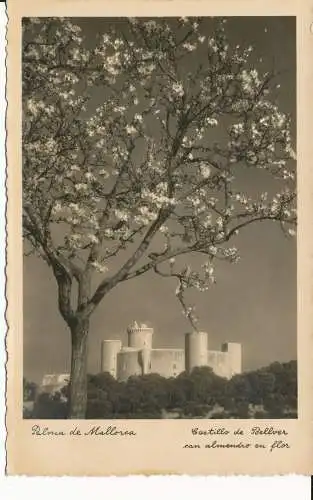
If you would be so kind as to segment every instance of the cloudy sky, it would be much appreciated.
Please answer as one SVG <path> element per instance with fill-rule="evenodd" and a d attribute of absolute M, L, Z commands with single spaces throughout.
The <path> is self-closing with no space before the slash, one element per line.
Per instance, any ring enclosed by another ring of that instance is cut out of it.
<path fill-rule="evenodd" d="M 192 300 L 196 305 L 200 328 L 209 333 L 209 346 L 213 349 L 219 349 L 222 341 L 242 342 L 244 369 L 252 369 L 266 365 L 276 360 L 285 361 L 296 358 L 296 240 L 285 238 L 278 225 L 264 222 L 243 230 L 236 243 L 241 253 L 241 262 L 234 265 L 224 264 L 218 268 L 217 283 L 207 292 L 193 295 Z M 120 338 L 126 343 L 126 329 L 128 324 L 134 320 L 151 323 L 154 327 L 154 347 L 183 347 L 184 335 L 190 328 L 182 314 L 180 306 L 175 296 L 176 283 L 149 273 L 135 280 L 120 284 L 105 298 L 91 318 L 91 326 L 89 352 L 89 372 L 98 372 L 100 364 L 100 343 L 102 339 Z M 58 311 L 55 280 L 45 263 L 34 257 L 25 257 L 24 262 L 24 374 L 29 380 L 40 381 L 44 373 L 65 372 L 69 370 L 70 350 L 70 334 Z M 259 70 L 275 68 L 281 72 L 278 100 L 281 110 L 291 114 L 295 120 L 295 91 L 296 69 L 295 23 L 292 18 L 230 18 L 227 23 L 230 41 L 235 44 L 251 45 L 255 47 L 254 59 Z M 79 20 L 88 41 L 92 46 L 95 33 L 105 32 L 108 20 L 90 19 Z M 245 181 L 248 188 L 254 189 L 255 180 L 252 176 Z M 271 189 L 265 184 L 261 190 Z"/>

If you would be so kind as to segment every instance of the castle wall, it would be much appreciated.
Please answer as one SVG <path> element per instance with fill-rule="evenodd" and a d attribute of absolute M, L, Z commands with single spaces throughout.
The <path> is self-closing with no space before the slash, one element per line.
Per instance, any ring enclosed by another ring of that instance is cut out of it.
<path fill-rule="evenodd" d="M 185 356 L 184 349 L 152 349 L 151 352 L 151 364 L 150 373 L 157 373 L 164 377 L 175 377 L 185 369 Z"/>
<path fill-rule="evenodd" d="M 237 343 L 224 343 L 222 346 L 222 351 L 226 353 L 227 353 L 228 357 L 229 371 L 229 377 L 233 377 L 232 376 L 237 374 L 242 373 L 242 348 L 241 344 Z"/>
<path fill-rule="evenodd" d="M 208 361 L 207 355 L 208 347 L 208 337 L 206 332 L 194 332 L 185 334 L 185 369 L 189 374 L 193 368 L 200 366 L 206 366 Z"/>
<path fill-rule="evenodd" d="M 151 372 L 151 349 L 147 347 L 144 347 L 140 352 L 139 354 L 141 367 L 142 367 L 142 373 L 143 375 L 147 374 Z"/>
<path fill-rule="evenodd" d="M 115 379 L 117 375 L 117 355 L 121 348 L 123 343 L 119 340 L 103 340 L 101 344 L 101 372 L 107 372 L 111 374 Z"/>
<path fill-rule="evenodd" d="M 229 357 L 227 352 L 216 351 L 210 350 L 211 351 L 207 351 L 207 365 L 212 368 L 215 374 L 222 377 L 229 378 L 230 378 Z"/>
<path fill-rule="evenodd" d="M 142 375 L 142 368 L 140 356 L 140 350 L 133 348 L 123 348 L 117 355 L 117 379 L 120 381 L 125 381 L 131 376 L 138 375 Z"/>

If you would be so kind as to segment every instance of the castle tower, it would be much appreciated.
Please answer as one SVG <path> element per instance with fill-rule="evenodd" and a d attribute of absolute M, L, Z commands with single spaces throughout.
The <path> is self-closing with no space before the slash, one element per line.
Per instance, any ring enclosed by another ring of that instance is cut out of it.
<path fill-rule="evenodd" d="M 189 374 L 193 368 L 200 366 L 207 366 L 208 362 L 208 357 L 207 353 L 208 349 L 208 336 L 206 332 L 194 332 L 185 334 L 185 369 Z"/>
<path fill-rule="evenodd" d="M 128 334 L 128 347 L 136 348 L 136 349 L 140 350 L 144 348 L 147 348 L 151 350 L 152 346 L 153 328 L 149 328 L 146 324 L 139 324 L 135 322 L 130 326 L 129 326 L 127 330 Z"/>
<path fill-rule="evenodd" d="M 125 381 L 131 376 L 142 375 L 142 367 L 140 361 L 140 351 L 134 348 L 128 347 L 123 347 L 118 354 L 117 359 L 117 379 L 120 381 Z"/>
<path fill-rule="evenodd" d="M 120 351 L 123 343 L 119 340 L 103 340 L 101 344 L 101 372 L 109 372 L 115 379 L 117 375 L 117 355 Z"/>
<path fill-rule="evenodd" d="M 145 346 L 141 351 L 140 354 L 141 354 L 140 358 L 140 362 L 142 369 L 142 375 L 144 375 L 150 373 L 151 365 L 151 350 L 150 348 Z"/>
<path fill-rule="evenodd" d="M 229 377 L 232 377 L 233 375 L 242 373 L 242 347 L 240 343 L 226 343 L 222 344 L 222 352 L 223 352 L 227 353 L 228 357 Z"/>
<path fill-rule="evenodd" d="M 140 352 L 139 361 L 141 366 L 142 376 L 150 372 L 151 362 L 151 353 L 152 345 L 153 329 L 144 324 L 139 324 L 135 322 L 127 329 L 128 335 L 128 347 L 138 349 Z"/>

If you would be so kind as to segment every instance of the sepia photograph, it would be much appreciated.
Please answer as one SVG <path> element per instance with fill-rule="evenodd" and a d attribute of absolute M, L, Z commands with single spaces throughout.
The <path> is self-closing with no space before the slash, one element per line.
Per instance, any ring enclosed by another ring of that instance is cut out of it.
<path fill-rule="evenodd" d="M 23 419 L 298 419 L 297 316 L 297 229 L 296 16 L 203 17 L 23 17 L 22 24 L 22 197 L 23 253 L 23 369 L 20 382 L 23 386 Z"/>

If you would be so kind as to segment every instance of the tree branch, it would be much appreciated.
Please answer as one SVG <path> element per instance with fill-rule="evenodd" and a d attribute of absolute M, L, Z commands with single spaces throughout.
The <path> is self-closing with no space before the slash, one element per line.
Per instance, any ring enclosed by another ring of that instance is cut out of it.
<path fill-rule="evenodd" d="M 109 279 L 104 279 L 100 284 L 92 297 L 88 303 L 83 313 L 85 317 L 89 316 L 102 299 L 106 293 L 116 286 L 120 281 L 124 281 L 130 269 L 134 267 L 147 250 L 153 237 L 158 230 L 167 218 L 171 209 L 165 208 L 166 209 L 161 209 L 157 218 L 151 225 L 143 239 L 135 251 L 132 255 L 115 275 Z"/>

